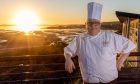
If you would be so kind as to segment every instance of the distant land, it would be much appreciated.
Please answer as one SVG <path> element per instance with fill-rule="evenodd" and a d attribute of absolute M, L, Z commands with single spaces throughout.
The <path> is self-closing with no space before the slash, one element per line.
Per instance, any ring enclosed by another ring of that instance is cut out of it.
<path fill-rule="evenodd" d="M 81 28 L 85 28 L 85 24 L 77 24 L 63 25 L 49 25 L 45 24 L 42 24 L 38 25 L 28 25 L 31 26 L 42 26 L 44 30 L 45 29 L 68 29 Z M 122 24 L 118 21 L 114 21 L 112 22 L 102 22 L 102 28 L 105 29 L 109 29 L 118 30 L 122 30 Z M 1 24 L 0 26 L 15 26 L 17 25 L 7 24 Z"/>

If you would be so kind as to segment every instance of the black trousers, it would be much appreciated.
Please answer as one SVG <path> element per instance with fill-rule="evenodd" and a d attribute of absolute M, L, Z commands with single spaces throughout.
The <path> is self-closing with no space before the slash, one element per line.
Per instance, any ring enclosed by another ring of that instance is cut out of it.
<path fill-rule="evenodd" d="M 108 83 L 88 83 L 84 82 L 83 84 L 117 84 L 117 79 L 114 80 Z"/>

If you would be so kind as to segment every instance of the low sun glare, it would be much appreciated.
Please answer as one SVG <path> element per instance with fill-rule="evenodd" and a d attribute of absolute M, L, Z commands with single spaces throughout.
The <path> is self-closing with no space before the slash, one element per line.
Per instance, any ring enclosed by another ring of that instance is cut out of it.
<path fill-rule="evenodd" d="M 38 30 L 38 28 L 37 24 L 41 23 L 40 22 L 39 18 L 36 14 L 35 12 L 28 10 L 24 10 L 17 12 L 13 20 L 13 22 L 16 26 L 15 30 L 26 32 L 29 32 L 34 30 Z"/>

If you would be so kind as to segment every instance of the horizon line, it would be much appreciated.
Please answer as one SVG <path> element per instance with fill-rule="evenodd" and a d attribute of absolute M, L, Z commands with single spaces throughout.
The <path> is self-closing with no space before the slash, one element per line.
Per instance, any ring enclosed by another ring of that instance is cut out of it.
<path fill-rule="evenodd" d="M 45 26 L 58 25 L 84 25 L 86 23 L 81 24 L 83 23 L 79 24 L 78 23 L 76 24 L 32 24 L 27 26 Z M 17 24 L 0 24 L 0 26 L 17 26 Z M 100 23 L 103 23 L 116 22 L 120 22 L 118 21 L 107 21 L 103 22 Z M 23 25 L 25 24 L 20 24 Z"/>

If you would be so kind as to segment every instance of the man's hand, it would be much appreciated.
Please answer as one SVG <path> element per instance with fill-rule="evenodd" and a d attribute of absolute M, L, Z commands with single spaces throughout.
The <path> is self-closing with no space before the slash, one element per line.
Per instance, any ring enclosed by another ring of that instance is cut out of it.
<path fill-rule="evenodd" d="M 121 72 L 121 68 L 123 67 L 123 64 L 122 64 L 118 61 L 116 66 L 119 72 L 120 70 Z"/>
<path fill-rule="evenodd" d="M 68 58 L 65 62 L 65 70 L 70 73 L 74 72 L 73 71 L 73 69 L 75 69 L 75 67 L 74 63 L 71 58 L 69 60 Z"/>

